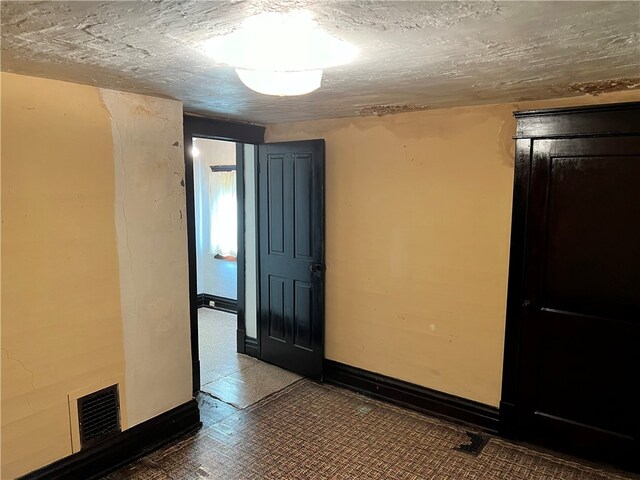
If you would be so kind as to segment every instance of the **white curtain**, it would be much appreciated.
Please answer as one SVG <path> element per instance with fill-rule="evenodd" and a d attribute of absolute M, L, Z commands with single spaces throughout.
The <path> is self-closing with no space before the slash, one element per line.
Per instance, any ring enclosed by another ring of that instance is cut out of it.
<path fill-rule="evenodd" d="M 210 253 L 215 255 L 228 256 L 237 256 L 237 207 L 236 184 L 236 172 L 232 171 L 228 172 L 212 171 L 209 176 L 209 189 L 211 220 L 211 232 Z"/>

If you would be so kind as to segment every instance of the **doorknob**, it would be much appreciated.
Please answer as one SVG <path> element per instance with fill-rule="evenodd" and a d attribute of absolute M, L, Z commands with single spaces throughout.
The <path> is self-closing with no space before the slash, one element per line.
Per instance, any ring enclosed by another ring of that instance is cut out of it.
<path fill-rule="evenodd" d="M 313 263 L 309 265 L 309 269 L 312 274 L 316 276 L 320 276 L 326 269 L 325 265 L 320 263 Z"/>

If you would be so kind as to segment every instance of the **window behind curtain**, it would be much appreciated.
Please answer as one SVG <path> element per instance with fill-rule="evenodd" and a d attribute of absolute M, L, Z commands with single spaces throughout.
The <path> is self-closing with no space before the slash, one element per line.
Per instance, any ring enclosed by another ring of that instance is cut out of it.
<path fill-rule="evenodd" d="M 236 182 L 236 171 L 211 171 L 209 175 L 209 190 L 211 221 L 211 234 L 210 253 L 214 255 L 237 257 L 237 205 Z"/>

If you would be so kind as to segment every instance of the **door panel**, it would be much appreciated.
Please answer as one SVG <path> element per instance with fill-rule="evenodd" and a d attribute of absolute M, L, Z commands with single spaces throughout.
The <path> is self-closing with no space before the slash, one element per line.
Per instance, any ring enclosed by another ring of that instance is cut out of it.
<path fill-rule="evenodd" d="M 294 281 L 294 304 L 295 308 L 294 315 L 294 344 L 298 347 L 309 349 L 313 348 L 311 335 L 313 314 L 312 287 L 311 283 Z"/>
<path fill-rule="evenodd" d="M 285 341 L 285 300 L 286 280 L 282 278 L 274 276 L 269 276 L 269 283 L 268 287 L 269 297 L 269 317 L 268 322 L 269 330 L 268 334 L 269 338 L 281 341 Z"/>
<path fill-rule="evenodd" d="M 528 203 L 522 326 L 519 421 L 522 429 L 534 438 L 589 456 L 626 463 L 637 456 L 640 436 L 639 408 L 640 346 L 640 189 L 640 138 L 635 137 L 534 140 Z"/>
<path fill-rule="evenodd" d="M 269 232 L 268 236 L 269 240 L 269 254 L 285 254 L 285 242 L 284 219 L 286 214 L 285 210 L 284 193 L 284 157 L 277 155 L 270 155 L 268 159 L 267 178 L 268 176 L 268 205 L 269 215 L 267 227 Z"/>
<path fill-rule="evenodd" d="M 537 321 L 540 334 L 537 379 L 536 415 L 546 415 L 583 425 L 587 428 L 607 431 L 617 435 L 633 436 L 634 430 L 630 415 L 638 404 L 637 385 L 624 366 L 629 360 L 635 349 L 633 344 L 634 328 L 631 323 L 607 321 L 605 330 L 602 318 L 577 315 L 572 312 L 560 312 L 544 311 Z M 613 365 L 624 368 L 611 369 Z"/>
<path fill-rule="evenodd" d="M 312 190 L 312 167 L 311 162 L 313 158 L 309 155 L 297 155 L 294 164 L 294 202 L 295 220 L 293 225 L 294 229 L 294 254 L 295 258 L 313 262 L 312 253 L 312 232 L 311 230 L 313 213 L 311 207 L 312 205 L 310 193 Z"/>
<path fill-rule="evenodd" d="M 322 370 L 324 326 L 324 140 L 259 145 L 260 270 L 260 293 L 261 359 L 310 377 L 320 378 Z"/>
<path fill-rule="evenodd" d="M 637 195 L 638 186 L 632 179 L 640 179 L 640 160 L 629 156 L 610 157 L 590 156 L 586 157 L 551 157 L 547 215 L 547 250 L 544 281 L 546 304 L 560 309 L 580 311 L 587 314 L 615 315 L 634 314 L 640 313 L 638 289 L 640 282 L 640 273 L 637 269 L 640 240 L 640 228 L 629 228 L 640 220 L 640 202 L 630 203 Z"/>

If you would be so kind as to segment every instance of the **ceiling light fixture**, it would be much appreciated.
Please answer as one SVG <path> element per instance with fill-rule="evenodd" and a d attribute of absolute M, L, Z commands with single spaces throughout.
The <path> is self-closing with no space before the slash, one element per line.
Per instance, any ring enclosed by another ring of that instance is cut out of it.
<path fill-rule="evenodd" d="M 203 44 L 203 51 L 218 62 L 236 67 L 236 72 L 243 83 L 253 90 L 262 94 L 283 96 L 300 95 L 315 91 L 320 85 L 324 68 L 350 63 L 358 55 L 358 49 L 347 42 L 332 36 L 318 27 L 309 11 L 300 10 L 286 13 L 266 13 L 247 18 L 237 30 L 226 36 L 213 38 Z"/>

